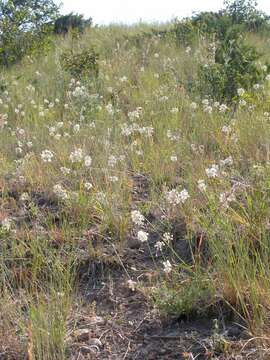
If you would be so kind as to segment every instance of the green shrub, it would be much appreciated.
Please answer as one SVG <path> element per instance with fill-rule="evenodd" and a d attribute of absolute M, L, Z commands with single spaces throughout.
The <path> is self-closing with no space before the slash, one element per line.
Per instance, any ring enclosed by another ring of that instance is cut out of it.
<path fill-rule="evenodd" d="M 256 64 L 261 55 L 257 52 L 255 48 L 245 43 L 243 37 L 237 33 L 237 29 L 231 28 L 225 39 L 218 44 L 215 54 L 215 60 L 213 64 L 200 65 L 199 70 L 199 90 L 202 96 L 209 95 L 214 99 L 220 101 L 225 101 L 230 102 L 237 94 L 237 89 L 241 87 L 249 90 L 255 83 L 260 83 L 263 78 L 263 70 Z"/>
<path fill-rule="evenodd" d="M 225 0 L 226 9 L 226 13 L 230 16 L 233 24 L 244 24 L 247 30 L 259 30 L 267 21 L 267 16 L 256 8 L 257 4 L 256 0 Z"/>
<path fill-rule="evenodd" d="M 83 17 L 83 15 L 81 15 L 70 13 L 70 14 L 62 16 L 57 19 L 56 20 L 54 26 L 54 33 L 57 34 L 67 34 L 70 30 L 74 30 L 74 29 L 78 30 L 79 33 L 82 33 L 86 27 L 90 26 L 92 23 L 92 19 L 90 18 L 86 20 Z"/>
<path fill-rule="evenodd" d="M 207 314 L 214 305 L 216 300 L 214 294 L 214 288 L 209 279 L 201 274 L 197 274 L 188 281 L 186 281 L 181 284 L 177 284 L 173 282 L 173 286 L 168 286 L 168 284 L 162 284 L 155 293 L 154 298 L 155 304 L 159 309 L 163 313 L 178 317 L 184 316 L 188 317 L 197 316 L 203 316 Z"/>
<path fill-rule="evenodd" d="M 193 24 L 192 20 L 188 19 L 183 20 L 175 23 L 174 27 L 172 30 L 174 36 L 177 44 L 181 46 L 186 46 L 192 43 L 195 39 L 198 34 L 198 28 Z"/>
<path fill-rule="evenodd" d="M 71 50 L 62 54 L 61 59 L 62 68 L 70 73 L 73 77 L 78 78 L 89 76 L 92 77 L 97 77 L 99 73 L 98 59 L 98 55 L 93 48 L 89 48 L 91 49 L 86 49 L 79 53 L 74 54 Z"/>
<path fill-rule="evenodd" d="M 226 37 L 231 28 L 237 25 L 240 32 L 247 30 L 250 31 L 259 31 L 269 27 L 268 23 L 269 17 L 262 12 L 256 9 L 256 3 L 252 0 L 237 0 L 231 1 L 227 0 L 225 2 L 226 8 L 217 12 L 202 12 L 194 15 L 191 18 L 176 22 L 173 30 L 177 43 L 181 45 L 187 45 L 193 42 L 199 34 L 209 37 L 213 36 L 217 39 L 223 41 Z"/>
<path fill-rule="evenodd" d="M 218 12 L 203 12 L 193 16 L 192 20 L 193 26 L 197 28 L 201 33 L 208 36 L 212 36 L 214 35 L 216 39 L 224 39 L 227 31 L 232 25 L 232 20 L 230 16 L 224 11 L 220 11 Z"/>

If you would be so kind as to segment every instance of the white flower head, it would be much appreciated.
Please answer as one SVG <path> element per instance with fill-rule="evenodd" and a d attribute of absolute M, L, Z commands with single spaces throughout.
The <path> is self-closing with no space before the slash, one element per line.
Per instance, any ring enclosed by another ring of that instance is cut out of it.
<path fill-rule="evenodd" d="M 199 179 L 201 180 L 198 180 L 197 185 L 199 190 L 202 192 L 206 191 L 207 186 L 206 185 L 204 180 L 203 179 Z"/>
<path fill-rule="evenodd" d="M 72 163 L 81 162 L 83 158 L 83 150 L 79 148 L 77 149 L 75 149 L 72 153 L 71 151 L 70 158 L 70 159 Z"/>
<path fill-rule="evenodd" d="M 86 157 L 85 155 L 84 162 L 84 163 L 86 167 L 90 167 L 92 163 L 92 159 L 91 156 L 87 155 Z"/>
<path fill-rule="evenodd" d="M 138 231 L 137 237 L 139 241 L 143 243 L 143 242 L 147 242 L 148 240 L 148 236 L 150 235 L 146 232 L 142 230 Z"/>
<path fill-rule="evenodd" d="M 209 168 L 208 168 L 205 170 L 206 174 L 209 178 L 217 178 L 219 175 L 219 166 L 215 164 L 214 164 Z"/>
<path fill-rule="evenodd" d="M 54 156 L 55 155 L 51 152 L 53 151 L 47 150 L 43 150 L 41 154 L 41 158 L 43 161 L 44 162 L 52 162 L 52 160 Z"/>
<path fill-rule="evenodd" d="M 192 110 L 196 110 L 198 106 L 195 102 L 192 102 L 190 105 L 190 106 Z"/>
<path fill-rule="evenodd" d="M 53 191 L 57 197 L 58 197 L 63 200 L 65 200 L 69 198 L 69 196 L 67 192 L 62 186 L 61 184 L 57 184 L 53 186 Z"/>
<path fill-rule="evenodd" d="M 6 231 L 10 231 L 12 223 L 12 220 L 9 218 L 4 218 L 1 222 L 2 229 L 4 229 Z"/>
<path fill-rule="evenodd" d="M 133 210 L 131 213 L 131 218 L 134 224 L 139 225 L 137 226 L 142 226 L 145 220 L 144 216 L 140 213 L 141 212 L 137 210 Z"/>
<path fill-rule="evenodd" d="M 21 194 L 20 199 L 22 202 L 29 201 L 30 199 L 30 197 L 28 193 L 26 192 L 25 192 Z"/>
<path fill-rule="evenodd" d="M 60 171 L 61 171 L 63 175 L 67 175 L 71 173 L 71 169 L 70 168 L 62 167 L 61 166 Z"/>
<path fill-rule="evenodd" d="M 245 94 L 245 90 L 242 88 L 238 88 L 237 91 L 238 96 L 240 96 L 240 97 L 244 95 Z"/>
<path fill-rule="evenodd" d="M 157 251 L 161 252 L 162 250 L 165 245 L 166 244 L 162 241 L 157 241 L 155 245 L 153 246 L 155 247 Z"/>
<path fill-rule="evenodd" d="M 134 281 L 130 279 L 128 281 L 127 279 L 127 284 L 129 289 L 134 292 L 136 288 L 137 283 Z"/>
<path fill-rule="evenodd" d="M 182 203 L 182 204 L 186 202 L 186 200 L 190 197 L 188 191 L 185 189 L 183 189 L 180 193 L 178 190 L 174 189 L 168 192 L 167 193 L 167 200 L 170 204 L 174 205 L 178 205 L 178 204 Z"/>
<path fill-rule="evenodd" d="M 167 260 L 163 262 L 164 269 L 162 270 L 167 274 L 171 273 L 172 269 L 172 266 L 169 260 Z"/>
<path fill-rule="evenodd" d="M 73 127 L 74 132 L 77 133 L 80 131 L 80 124 L 75 124 Z"/>
<path fill-rule="evenodd" d="M 225 165 L 229 165 L 229 166 L 233 165 L 233 160 L 232 156 L 230 156 L 222 160 L 220 160 L 220 165 L 225 166 Z"/>
<path fill-rule="evenodd" d="M 162 239 L 163 237 L 163 242 L 167 244 L 171 243 L 173 240 L 173 235 L 171 233 L 167 232 L 164 233 Z"/>
<path fill-rule="evenodd" d="M 87 181 L 84 185 L 85 188 L 88 192 L 92 187 L 93 189 L 93 187 L 92 183 L 88 182 Z"/>
<path fill-rule="evenodd" d="M 169 111 L 173 114 L 175 114 L 179 112 L 179 109 L 176 107 L 173 108 Z"/>
<path fill-rule="evenodd" d="M 114 167 L 117 163 L 117 157 L 113 155 L 110 155 L 108 161 L 108 166 L 110 167 Z"/>
<path fill-rule="evenodd" d="M 223 134 L 227 135 L 231 133 L 232 129 L 230 126 L 228 126 L 224 125 L 221 130 Z"/>

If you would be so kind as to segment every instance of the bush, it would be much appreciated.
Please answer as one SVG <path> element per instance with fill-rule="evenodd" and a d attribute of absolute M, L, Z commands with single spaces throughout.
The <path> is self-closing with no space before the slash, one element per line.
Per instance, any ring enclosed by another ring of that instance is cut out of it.
<path fill-rule="evenodd" d="M 172 316 L 192 318 L 198 316 L 204 316 L 213 310 L 216 300 L 214 294 L 214 286 L 204 274 L 197 273 L 187 281 L 177 283 L 173 283 L 172 287 L 168 286 L 168 284 L 160 284 L 159 288 L 153 293 L 155 304 L 161 312 Z"/>
<path fill-rule="evenodd" d="M 74 30 L 75 29 L 80 33 L 82 33 L 86 27 L 91 26 L 92 22 L 92 19 L 90 18 L 86 20 L 83 17 L 83 15 L 81 15 L 70 13 L 70 14 L 59 17 L 55 22 L 54 27 L 54 33 L 57 34 L 67 34 L 70 30 Z"/>
<path fill-rule="evenodd" d="M 174 27 L 172 30 L 174 36 L 176 40 L 176 43 L 181 46 L 186 46 L 190 44 L 195 40 L 196 36 L 198 33 L 198 29 L 194 25 L 190 19 L 186 19 L 182 21 L 180 21 L 175 23 Z"/>
<path fill-rule="evenodd" d="M 202 95 L 210 95 L 214 100 L 230 102 L 237 94 L 237 89 L 241 87 L 247 89 L 251 88 L 255 84 L 260 82 L 263 78 L 263 73 L 262 69 L 258 67 L 257 62 L 260 57 L 260 55 L 255 48 L 246 44 L 242 36 L 237 33 L 237 29 L 231 30 L 230 32 L 224 40 L 218 44 L 215 54 L 215 62 L 212 64 L 201 65 L 199 68 L 199 90 Z"/>
<path fill-rule="evenodd" d="M 98 55 L 93 48 L 83 50 L 81 53 L 74 54 L 71 50 L 62 54 L 61 59 L 62 68 L 70 73 L 73 77 L 78 78 L 88 76 L 93 77 L 97 77 L 99 73 L 98 59 Z"/>
<path fill-rule="evenodd" d="M 256 3 L 252 0 L 237 0 L 231 1 L 225 1 L 226 8 L 217 12 L 203 12 L 196 14 L 189 19 L 186 19 L 182 21 L 176 22 L 173 31 L 178 44 L 185 45 L 192 43 L 198 34 L 202 34 L 208 37 L 214 35 L 217 40 L 224 40 L 229 30 L 236 25 L 237 25 L 240 32 L 245 30 L 252 31 L 259 31 L 269 27 L 268 23 L 269 17 L 262 12 L 256 9 Z"/>
<path fill-rule="evenodd" d="M 203 12 L 195 15 L 192 19 L 193 26 L 197 28 L 199 32 L 205 35 L 210 36 L 214 35 L 218 39 L 223 39 L 226 35 L 227 30 L 232 26 L 232 21 L 230 16 L 224 11 L 220 11 L 216 13 L 214 12 Z"/>
<path fill-rule="evenodd" d="M 257 4 L 255 0 L 236 0 L 232 1 L 230 0 L 226 0 L 225 2 L 227 14 L 231 17 L 233 24 L 245 24 L 245 27 L 249 30 L 257 30 L 267 22 L 267 16 L 256 8 Z"/>

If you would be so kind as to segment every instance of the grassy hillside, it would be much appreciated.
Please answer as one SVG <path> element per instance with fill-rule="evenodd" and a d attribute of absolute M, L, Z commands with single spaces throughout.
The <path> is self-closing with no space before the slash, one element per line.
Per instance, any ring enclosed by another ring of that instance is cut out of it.
<path fill-rule="evenodd" d="M 178 43 L 169 31 L 173 24 L 160 27 L 141 24 L 133 27 L 118 26 L 91 28 L 82 36 L 57 37 L 46 54 L 23 58 L 22 62 L 1 72 L 0 85 L 0 273 L 0 359 L 43 359 L 47 360 L 76 359 L 120 359 L 173 358 L 193 359 L 199 353 L 202 359 L 236 359 L 238 355 L 245 359 L 267 359 L 269 339 L 270 265 L 269 201 L 270 197 L 270 76 L 264 62 L 270 55 L 270 43 L 267 35 L 245 34 L 246 42 L 264 53 L 257 63 L 263 74 L 261 82 L 248 89 L 239 88 L 232 100 L 219 102 L 202 94 L 199 69 L 212 65 L 214 41 L 198 35 L 190 45 Z M 86 49 L 97 54 L 98 74 L 85 66 L 80 74 L 74 56 Z M 170 319 L 185 320 L 176 334 L 161 326 Z M 186 320 L 197 323 L 199 318 L 203 325 L 191 329 L 186 328 Z M 144 341 L 150 351 L 144 354 L 141 345 Z M 237 335 L 229 335 L 235 327 Z"/>

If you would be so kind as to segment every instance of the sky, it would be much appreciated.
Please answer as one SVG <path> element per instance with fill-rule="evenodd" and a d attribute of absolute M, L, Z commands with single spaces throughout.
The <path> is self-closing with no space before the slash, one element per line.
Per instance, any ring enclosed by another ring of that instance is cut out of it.
<path fill-rule="evenodd" d="M 160 22 L 165 22 L 171 20 L 176 17 L 181 18 L 186 16 L 190 16 L 192 12 L 205 11 L 215 11 L 221 9 L 223 6 L 223 0 L 134 0 L 62 0 L 62 13 L 66 14 L 72 12 L 82 14 L 86 17 L 91 17 L 95 23 L 100 25 L 104 24 L 117 23 L 131 24 L 135 22 L 142 21 L 151 22 L 155 21 Z M 258 8 L 269 14 L 270 14 L 270 0 L 258 0 Z"/>

